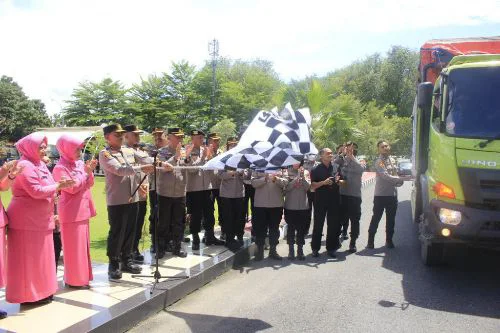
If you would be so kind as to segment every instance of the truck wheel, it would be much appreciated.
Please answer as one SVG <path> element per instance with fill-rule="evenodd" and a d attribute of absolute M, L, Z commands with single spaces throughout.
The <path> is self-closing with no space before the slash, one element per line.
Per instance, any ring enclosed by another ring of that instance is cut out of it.
<path fill-rule="evenodd" d="M 421 257 L 424 264 L 428 266 L 433 266 L 442 264 L 444 259 L 444 244 L 421 241 Z"/>

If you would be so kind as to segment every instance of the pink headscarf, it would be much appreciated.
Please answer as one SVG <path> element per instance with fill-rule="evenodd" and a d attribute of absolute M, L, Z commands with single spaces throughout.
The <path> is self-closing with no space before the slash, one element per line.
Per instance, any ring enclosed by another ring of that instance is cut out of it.
<path fill-rule="evenodd" d="M 21 154 L 22 158 L 31 162 L 36 165 L 40 165 L 41 161 L 39 154 L 39 148 L 42 143 L 47 144 L 47 137 L 42 134 L 38 133 L 33 133 L 26 136 L 19 140 L 15 145 L 20 154 Z"/>
<path fill-rule="evenodd" d="M 76 149 L 84 144 L 84 141 L 68 134 L 64 134 L 57 140 L 56 147 L 60 154 L 61 158 L 66 162 L 72 164 L 76 162 L 75 153 Z"/>

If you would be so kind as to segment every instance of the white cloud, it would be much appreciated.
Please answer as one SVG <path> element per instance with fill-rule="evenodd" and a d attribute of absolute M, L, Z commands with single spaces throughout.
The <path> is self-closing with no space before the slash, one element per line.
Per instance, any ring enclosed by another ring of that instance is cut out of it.
<path fill-rule="evenodd" d="M 332 69 L 339 60 L 335 42 L 339 36 L 367 33 L 375 34 L 452 25 L 474 25 L 500 22 L 499 1 L 479 1 L 463 3 L 449 0 L 409 2 L 393 1 L 353 1 L 348 3 L 332 1 L 160 1 L 96 0 L 78 1 L 62 0 L 32 1 L 22 7 L 22 0 L 0 0 L 0 30 L 2 50 L 0 54 L 0 73 L 14 77 L 32 98 L 42 98 L 51 114 L 58 111 L 63 100 L 68 99 L 73 88 L 82 80 L 98 80 L 108 75 L 127 84 L 138 81 L 140 75 L 168 70 L 171 61 L 185 59 L 199 66 L 208 58 L 207 44 L 214 36 L 220 40 L 222 56 L 245 59 L 260 58 L 272 60 L 282 78 L 301 77 L 310 73 L 323 73 Z M 314 58 L 319 54 L 330 58 L 329 62 Z"/>

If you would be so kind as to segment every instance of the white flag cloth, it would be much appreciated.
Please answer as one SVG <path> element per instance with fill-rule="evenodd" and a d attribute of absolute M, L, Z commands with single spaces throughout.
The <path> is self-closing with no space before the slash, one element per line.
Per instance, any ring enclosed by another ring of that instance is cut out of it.
<path fill-rule="evenodd" d="M 210 160 L 204 165 L 204 169 L 223 169 L 227 167 L 239 169 L 251 168 L 261 170 L 270 170 L 289 166 L 300 162 L 305 155 L 318 153 L 315 145 L 311 142 L 310 133 L 311 118 L 309 109 L 305 108 L 294 111 L 289 102 L 279 114 L 276 107 L 270 111 L 260 111 L 253 120 L 243 134 L 236 147 Z"/>

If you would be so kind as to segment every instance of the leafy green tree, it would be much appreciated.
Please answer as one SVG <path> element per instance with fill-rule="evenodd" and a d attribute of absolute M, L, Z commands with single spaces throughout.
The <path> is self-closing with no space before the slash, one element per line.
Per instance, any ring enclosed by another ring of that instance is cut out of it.
<path fill-rule="evenodd" d="M 112 122 L 127 123 L 134 121 L 133 109 L 128 102 L 127 91 L 119 81 L 115 81 L 110 78 L 106 78 L 99 82 L 83 82 L 73 91 L 71 100 L 67 101 L 68 105 L 65 109 L 63 113 L 65 121 L 68 126 L 94 126 Z"/>
<path fill-rule="evenodd" d="M 210 132 L 213 132 L 218 133 L 221 138 L 221 147 L 224 148 L 228 138 L 232 136 L 235 136 L 236 130 L 236 125 L 231 119 L 225 118 L 221 120 L 215 125 L 210 128 Z"/>
<path fill-rule="evenodd" d="M 34 99 L 30 99 L 26 96 L 21 87 L 11 77 L 3 76 L 0 79 L 0 138 L 7 139 L 15 141 L 32 132 L 37 128 L 50 126 L 51 122 L 45 110 L 45 106 L 40 100 Z"/>

